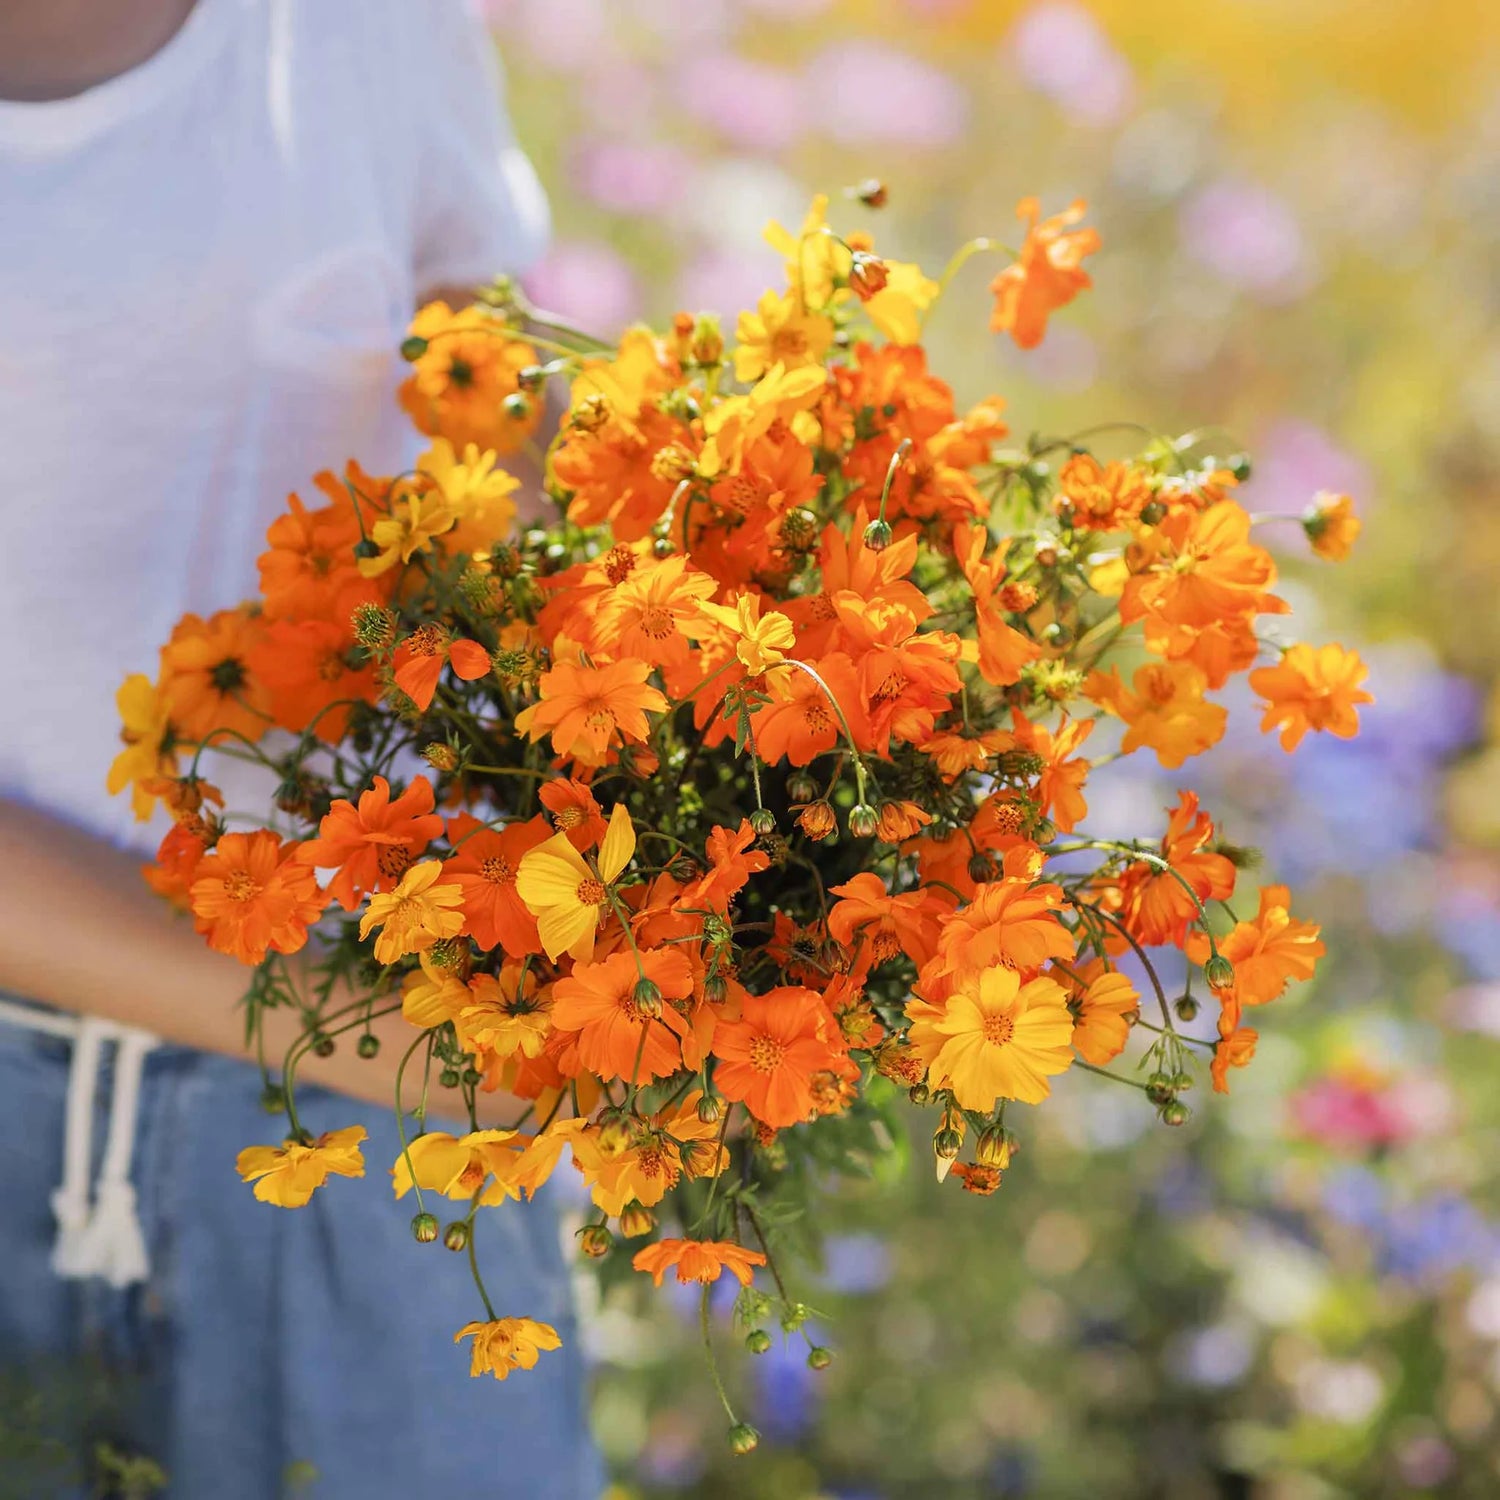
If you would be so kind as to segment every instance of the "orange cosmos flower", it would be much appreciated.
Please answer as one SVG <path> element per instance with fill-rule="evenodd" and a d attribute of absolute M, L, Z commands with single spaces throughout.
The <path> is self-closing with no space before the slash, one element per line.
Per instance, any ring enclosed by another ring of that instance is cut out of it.
<path fill-rule="evenodd" d="M 540 945 L 535 921 L 515 886 L 522 857 L 550 837 L 543 818 L 509 824 L 502 830 L 488 829 L 467 813 L 448 820 L 448 837 L 456 853 L 443 863 L 443 881 L 456 885 L 463 894 L 464 927 L 483 951 L 500 947 L 517 959 L 536 952 Z"/>
<path fill-rule="evenodd" d="M 1264 595 L 1276 582 L 1276 566 L 1268 551 L 1249 541 L 1251 518 L 1234 500 L 1224 500 L 1202 511 L 1171 511 L 1151 539 L 1144 568 L 1127 579 L 1120 601 L 1120 618 L 1127 624 L 1153 615 L 1165 624 L 1201 628 L 1239 616 L 1268 610 Z"/>
<path fill-rule="evenodd" d="M 590 765 L 602 765 L 615 738 L 643 743 L 649 731 L 646 713 L 666 711 L 669 703 L 661 692 L 646 682 L 651 670 L 650 664 L 632 659 L 600 666 L 584 666 L 562 661 L 540 677 L 541 701 L 520 712 L 514 727 L 535 743 L 550 733 L 557 756 Z"/>
<path fill-rule="evenodd" d="M 552 815 L 554 828 L 567 835 L 575 848 L 582 852 L 594 847 L 605 835 L 608 824 L 597 801 L 586 784 L 577 780 L 559 779 L 542 785 L 539 794 L 540 800 Z"/>
<path fill-rule="evenodd" d="M 431 705 L 444 663 L 451 665 L 456 676 L 465 681 L 472 681 L 486 676 L 493 666 L 490 652 L 477 642 L 467 639 L 453 639 L 447 630 L 435 624 L 427 624 L 413 631 L 396 649 L 393 660 L 395 683 L 424 711 Z"/>
<path fill-rule="evenodd" d="M 197 927 L 215 950 L 234 955 L 247 965 L 259 965 L 269 949 L 283 953 L 295 952 L 306 944 L 308 926 L 317 922 L 328 900 L 310 869 L 296 858 L 297 845 L 283 842 L 272 831 L 260 830 L 250 833 L 226 833 L 197 866 L 189 893 Z"/>
<path fill-rule="evenodd" d="M 1073 1016 L 1072 1047 L 1085 1061 L 1099 1067 L 1105 1064 L 1124 1051 L 1129 1035 L 1131 1021 L 1139 1011 L 1139 994 L 1131 980 L 1119 971 L 1107 968 L 1103 959 L 1096 958 L 1070 971 L 1056 970 L 1056 976 L 1070 993 L 1069 1009 Z"/>
<path fill-rule="evenodd" d="M 1102 532 L 1121 531 L 1133 525 L 1152 496 L 1149 471 L 1133 463 L 1117 461 L 1102 465 L 1090 454 L 1076 454 L 1065 463 L 1058 476 L 1058 493 L 1053 506 L 1061 511 L 1065 506 L 1075 529 Z"/>
<path fill-rule="evenodd" d="M 743 1102 L 757 1120 L 775 1129 L 806 1120 L 813 1110 L 813 1081 L 816 1074 L 835 1068 L 841 1059 L 826 1039 L 827 1013 L 815 991 L 797 987 L 780 987 L 762 996 L 744 996 L 739 1020 L 719 1022 L 714 1034 L 712 1052 L 720 1060 L 713 1077 L 716 1086 L 726 1099 Z"/>
<path fill-rule="evenodd" d="M 1317 924 L 1292 918 L 1289 908 L 1290 896 L 1287 886 L 1275 885 L 1261 888 L 1258 914 L 1251 922 L 1238 921 L 1229 935 L 1218 940 L 1218 951 L 1234 966 L 1234 980 L 1227 990 L 1217 992 L 1222 1002 L 1237 1015 L 1241 1006 L 1265 1004 L 1282 996 L 1290 980 L 1304 981 L 1312 977 L 1318 961 L 1326 951 Z M 1185 952 L 1194 963 L 1204 964 L 1210 952 L 1206 935 L 1196 931 L 1189 936 Z"/>
<path fill-rule="evenodd" d="M 180 909 L 191 910 L 190 892 L 201 862 L 208 849 L 208 843 L 202 832 L 179 822 L 169 830 L 158 847 L 155 864 L 141 866 L 141 873 L 153 890 Z"/>
<path fill-rule="evenodd" d="M 161 653 L 160 692 L 172 721 L 183 738 L 201 742 L 215 730 L 231 731 L 256 741 L 270 724 L 268 694 L 250 671 L 250 657 L 264 630 L 263 621 L 246 606 L 236 610 L 219 611 L 205 620 L 191 613 L 182 617 Z"/>
<path fill-rule="evenodd" d="M 342 739 L 353 702 L 375 702 L 378 696 L 373 666 L 366 662 L 355 664 L 353 632 L 347 620 L 273 620 L 248 654 L 249 668 L 268 693 L 270 714 L 279 726 L 298 734 L 315 723 L 315 732 L 325 743 L 336 744 Z"/>
<path fill-rule="evenodd" d="M 459 450 L 470 444 L 502 454 L 514 452 L 535 429 L 540 419 L 541 403 L 529 400 L 518 414 L 507 410 L 506 398 L 518 392 L 517 372 L 539 362 L 535 348 L 512 334 L 501 319 L 473 306 L 456 311 L 438 300 L 419 309 L 409 328 L 409 335 L 426 343 L 399 392 L 400 402 L 420 431 L 429 436 L 446 438 Z"/>
<path fill-rule="evenodd" d="M 454 1335 L 455 1344 L 468 1336 L 473 1338 L 471 1357 L 471 1378 L 490 1373 L 498 1380 L 505 1380 L 513 1370 L 531 1370 L 538 1363 L 539 1351 L 552 1351 L 561 1347 L 560 1337 L 553 1326 L 526 1318 L 503 1318 L 482 1322 L 469 1322 Z"/>
<path fill-rule="evenodd" d="M 332 503 L 310 512 L 295 493 L 288 495 L 288 512 L 276 518 L 267 531 L 268 550 L 259 556 L 258 566 L 265 613 L 268 619 L 324 620 L 345 625 L 358 604 L 384 602 L 387 586 L 365 578 L 358 569 L 355 548 L 362 538 L 361 517 L 368 528 L 382 515 L 373 502 L 386 493 L 393 481 L 369 476 L 351 460 L 344 481 L 330 471 L 320 472 L 313 481 Z"/>
<path fill-rule="evenodd" d="M 1144 945 L 1174 944 L 1182 947 L 1190 926 L 1198 919 L 1198 909 L 1180 881 L 1173 875 L 1141 862 L 1129 866 L 1119 881 L 1123 904 L 1121 915 L 1127 929 Z M 1191 887 L 1202 903 L 1227 899 L 1234 893 L 1235 867 L 1227 857 L 1206 849 L 1216 831 L 1207 813 L 1200 813 L 1196 793 L 1182 790 L 1178 806 L 1171 811 L 1168 829 L 1159 853 Z"/>
<path fill-rule="evenodd" d="M 1091 769 L 1091 762 L 1076 753 L 1093 731 L 1095 721 L 1088 719 L 1065 720 L 1054 730 L 1028 719 L 1020 708 L 1013 710 L 1012 746 L 1041 758 L 1042 766 L 1035 787 L 1034 796 L 1039 814 L 1050 817 L 1061 832 L 1070 832 L 1087 813 L 1087 804 L 1081 791 Z"/>
<path fill-rule="evenodd" d="M 625 949 L 598 963 L 576 963 L 571 975 L 558 980 L 553 989 L 553 1023 L 558 1030 L 577 1032 L 578 1057 L 585 1068 L 603 1079 L 645 1082 L 672 1074 L 682 1065 L 682 1049 L 677 1038 L 684 1026 L 670 1002 L 686 1000 L 693 993 L 693 972 L 689 960 L 679 948 L 650 950 L 641 954 L 639 966 L 632 951 Z M 637 988 L 644 978 L 661 992 L 657 1018 L 638 1004 Z"/>
<path fill-rule="evenodd" d="M 1302 524 L 1316 554 L 1329 561 L 1341 561 L 1347 558 L 1362 528 L 1362 522 L 1354 513 L 1351 496 L 1323 491 L 1317 494 L 1303 519 Z"/>
<path fill-rule="evenodd" d="M 1066 901 L 1060 887 L 1049 883 L 1032 884 L 1027 878 L 1006 878 L 978 885 L 974 900 L 951 915 L 941 928 L 934 960 L 920 975 L 924 991 L 934 997 L 958 983 L 952 976 L 1002 965 L 1017 969 L 1037 969 L 1050 958 L 1071 959 L 1075 939 L 1057 918 Z"/>
<path fill-rule="evenodd" d="M 1285 751 L 1294 750 L 1308 730 L 1326 731 L 1340 738 L 1354 738 L 1359 728 L 1356 705 L 1374 702 L 1373 696 L 1359 686 L 1368 678 L 1368 669 L 1356 653 L 1334 643 L 1317 648 L 1301 643 L 1288 647 L 1278 665 L 1257 669 L 1249 675 L 1250 688 L 1267 701 L 1261 728 L 1265 732 L 1281 727 L 1280 744 Z"/>
<path fill-rule="evenodd" d="M 708 836 L 705 847 L 710 867 L 705 874 L 685 887 L 676 905 L 683 907 L 708 907 L 727 915 L 730 904 L 752 875 L 766 870 L 771 862 L 765 852 L 752 849 L 755 834 L 748 820 L 742 820 L 736 831 L 715 825 Z"/>
<path fill-rule="evenodd" d="M 1003 582 L 1007 571 L 1004 561 L 1005 543 L 999 544 L 988 563 L 983 559 L 990 540 L 985 526 L 962 526 L 954 532 L 954 549 L 972 591 L 976 612 L 977 642 L 977 662 L 981 675 L 992 685 L 1004 687 L 1018 681 L 1023 666 L 1043 655 L 1040 645 L 1004 620 Z"/>
<path fill-rule="evenodd" d="M 666 1239 L 643 1249 L 634 1256 L 632 1264 L 635 1269 L 651 1274 L 656 1286 L 661 1287 L 665 1271 L 675 1267 L 677 1280 L 682 1283 L 695 1282 L 702 1284 L 715 1282 L 726 1268 L 746 1287 L 751 1283 L 755 1267 L 766 1265 L 767 1259 L 763 1253 L 746 1249 L 734 1243 L 677 1239 Z"/>
<path fill-rule="evenodd" d="M 629 657 L 658 666 L 686 658 L 701 602 L 711 597 L 716 587 L 713 578 L 692 568 L 684 556 L 676 555 L 635 568 L 621 584 L 605 592 L 594 616 L 592 636 L 596 653 L 616 658 Z"/>
<path fill-rule="evenodd" d="M 597 929 L 608 900 L 608 886 L 617 879 L 635 854 L 636 832 L 623 803 L 616 804 L 598 855 L 597 870 L 589 867 L 565 833 L 559 833 L 528 851 L 521 859 L 517 879 L 517 893 L 537 919 L 540 942 L 551 960 L 566 952 L 576 960 L 586 962 L 592 957 Z"/>
<path fill-rule="evenodd" d="M 357 1179 L 365 1174 L 360 1144 L 368 1134 L 363 1126 L 354 1126 L 321 1135 L 309 1145 L 289 1139 L 281 1147 L 253 1146 L 239 1152 L 235 1167 L 244 1181 L 253 1182 L 256 1199 L 289 1209 L 305 1205 L 330 1174 Z"/>
<path fill-rule="evenodd" d="M 391 1169 L 395 1197 L 401 1199 L 414 1186 L 460 1201 L 468 1201 L 483 1189 L 478 1203 L 484 1207 L 520 1197 L 517 1191 L 507 1187 L 507 1174 L 523 1146 L 514 1130 L 487 1129 L 456 1137 L 443 1131 L 430 1131 L 412 1140 Z"/>
<path fill-rule="evenodd" d="M 830 893 L 841 898 L 829 912 L 828 929 L 831 936 L 846 948 L 853 950 L 858 939 L 863 942 L 863 970 L 905 954 L 920 964 L 933 954 L 949 906 L 933 891 L 913 891 L 892 895 L 878 874 L 862 872 L 843 884 L 831 888 Z"/>
<path fill-rule="evenodd" d="M 972 736 L 955 732 L 944 731 L 934 735 L 915 748 L 932 758 L 944 780 L 951 783 L 967 772 L 981 770 L 992 757 L 1013 745 L 1013 737 L 1003 731 L 989 731 Z"/>
<path fill-rule="evenodd" d="M 890 738 L 919 744 L 932 733 L 937 716 L 947 711 L 962 685 L 956 669 L 962 654 L 962 643 L 957 635 L 937 630 L 917 632 L 915 617 L 901 605 L 867 605 L 847 594 L 835 603 L 862 688 L 856 714 L 848 714 L 859 746 L 885 752 Z"/>
<path fill-rule="evenodd" d="M 1127 688 L 1114 667 L 1109 672 L 1091 671 L 1082 688 L 1084 695 L 1121 719 L 1128 725 L 1120 750 L 1128 754 L 1143 746 L 1154 750 L 1162 767 L 1177 770 L 1187 758 L 1205 751 L 1222 738 L 1228 715 L 1226 708 L 1206 701 L 1207 676 L 1188 661 L 1149 663 L 1135 670 L 1132 688 Z"/>
<path fill-rule="evenodd" d="M 964 975 L 959 987 L 939 1005 L 913 998 L 906 1007 L 911 1024 L 907 1039 L 927 1064 L 929 1081 L 936 1086 L 951 1088 L 958 1105 L 966 1109 L 990 1111 L 1001 1097 L 1037 1104 L 1051 1093 L 1048 1077 L 1065 1071 L 1074 1060 L 1070 1048 L 1073 1026 L 1063 989 L 1051 978 L 1039 977 L 1024 984 L 1011 968 L 995 966 Z"/>
<path fill-rule="evenodd" d="M 366 892 L 387 888 L 400 879 L 411 862 L 443 829 L 443 819 L 434 813 L 434 796 L 430 782 L 420 776 L 393 802 L 387 779 L 378 775 L 373 778 L 373 788 L 361 794 L 357 807 L 345 799 L 338 799 L 321 822 L 318 837 L 303 844 L 298 857 L 307 865 L 338 870 L 327 889 L 345 910 L 354 911 Z"/>
<path fill-rule="evenodd" d="M 914 802 L 906 800 L 884 802 L 878 810 L 877 835 L 882 841 L 895 844 L 911 838 L 932 821 L 931 815 Z"/>
<path fill-rule="evenodd" d="M 392 963 L 404 955 L 428 948 L 437 940 L 456 936 L 463 929 L 463 893 L 456 885 L 439 883 L 444 866 L 434 859 L 411 864 L 392 892 L 372 895 L 360 923 L 359 936 L 363 941 L 376 926 L 381 929 L 373 947 L 376 960 L 384 964 Z"/>
<path fill-rule="evenodd" d="M 1089 275 L 1080 267 L 1084 258 L 1100 249 L 1101 239 L 1096 229 L 1073 229 L 1087 211 L 1083 199 L 1076 200 L 1063 212 L 1042 221 L 1039 200 L 1028 196 L 1017 204 L 1017 216 L 1028 225 L 1019 260 L 998 273 L 989 287 L 996 300 L 990 322 L 991 332 L 1008 332 L 1019 347 L 1031 349 L 1042 340 L 1049 315 L 1092 285 Z"/>
<path fill-rule="evenodd" d="M 752 731 L 757 754 L 769 766 L 785 758 L 794 766 L 805 766 L 819 755 L 833 748 L 840 738 L 840 726 L 829 696 L 830 691 L 848 716 L 858 717 L 862 691 L 849 656 L 836 652 L 812 663 L 827 690 L 807 672 L 796 670 L 778 675 L 767 684 L 771 701 L 760 706 L 752 717 Z"/>
<path fill-rule="evenodd" d="M 1222 1035 L 1216 1046 L 1210 1069 L 1214 1092 L 1229 1094 L 1228 1073 L 1230 1068 L 1242 1068 L 1248 1065 L 1253 1058 L 1258 1040 L 1258 1032 L 1251 1028 L 1240 1027 Z"/>
<path fill-rule="evenodd" d="M 717 1176 L 728 1163 L 728 1152 L 716 1147 L 721 1125 L 699 1121 L 695 1108 L 699 1095 L 696 1091 L 688 1095 L 679 1108 L 660 1111 L 623 1151 L 601 1149 L 598 1128 L 580 1129 L 569 1137 L 574 1163 L 583 1176 L 595 1205 L 610 1216 L 619 1216 L 632 1201 L 650 1207 L 660 1203 L 686 1172 L 690 1177 Z"/>

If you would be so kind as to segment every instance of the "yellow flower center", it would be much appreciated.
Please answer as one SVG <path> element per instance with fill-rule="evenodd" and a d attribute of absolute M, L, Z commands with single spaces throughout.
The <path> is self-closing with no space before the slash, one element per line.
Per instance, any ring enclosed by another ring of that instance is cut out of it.
<path fill-rule="evenodd" d="M 665 607 L 654 605 L 643 608 L 638 619 L 638 628 L 646 635 L 654 640 L 662 640 L 671 636 L 674 632 L 672 615 Z"/>
<path fill-rule="evenodd" d="M 580 825 L 584 818 L 583 809 L 576 807 L 567 807 L 554 814 L 555 825 L 562 830 L 572 829 Z"/>
<path fill-rule="evenodd" d="M 1015 1028 L 1014 1016 L 1008 1012 L 986 1016 L 983 1026 L 983 1034 L 985 1042 L 994 1046 L 1004 1046 L 1013 1039 Z"/>
<path fill-rule="evenodd" d="M 771 351 L 775 359 L 781 360 L 804 357 L 808 350 L 808 341 L 806 333 L 801 328 L 785 327 L 774 334 L 770 342 Z"/>
<path fill-rule="evenodd" d="M 224 884 L 225 894 L 232 900 L 239 902 L 249 902 L 259 895 L 262 889 L 261 885 L 245 872 L 236 870 L 231 872 L 225 877 Z"/>
<path fill-rule="evenodd" d="M 758 1072 L 769 1073 L 780 1067 L 785 1057 L 785 1048 L 781 1043 L 766 1035 L 759 1035 L 752 1040 L 749 1051 L 751 1064 Z"/>
<path fill-rule="evenodd" d="M 405 845 L 387 845 L 381 847 L 377 860 L 381 875 L 388 880 L 397 880 L 403 875 L 411 862 L 411 853 Z"/>
<path fill-rule="evenodd" d="M 604 885 L 597 878 L 589 877 L 579 883 L 576 892 L 576 898 L 581 905 L 588 906 L 601 906 L 605 900 L 606 894 Z"/>
<path fill-rule="evenodd" d="M 516 872 L 507 859 L 501 856 L 493 856 L 482 861 L 480 869 L 482 877 L 488 882 L 498 885 L 512 884 L 516 878 Z"/>

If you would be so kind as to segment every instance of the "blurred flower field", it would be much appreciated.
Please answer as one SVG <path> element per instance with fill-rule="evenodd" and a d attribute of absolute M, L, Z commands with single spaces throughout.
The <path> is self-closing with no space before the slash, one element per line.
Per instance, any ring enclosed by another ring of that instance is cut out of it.
<path fill-rule="evenodd" d="M 1312 743 L 1294 760 L 1245 725 L 1198 765 L 1230 838 L 1262 851 L 1264 875 L 1296 882 L 1330 949 L 1316 982 L 1292 991 L 1234 1096 L 1170 1133 L 1138 1104 L 1065 1079 L 994 1199 L 974 1200 L 932 1180 L 921 1142 L 911 1171 L 847 1197 L 812 1302 L 838 1358 L 825 1373 L 807 1369 L 800 1341 L 738 1365 L 763 1446 L 751 1461 L 720 1458 L 720 1413 L 699 1375 L 690 1298 L 674 1324 L 623 1279 L 599 1317 L 596 1414 L 622 1497 L 1265 1497 L 1275 1500 L 1500 1493 L 1500 1103 L 1500 608 L 1500 11 L 1480 0 L 1213 0 L 1042 0 L 490 0 L 518 127 L 552 191 L 559 238 L 529 287 L 537 300 L 605 332 L 642 316 L 750 305 L 777 272 L 760 232 L 768 218 L 798 223 L 812 194 L 879 177 L 890 191 L 875 226 L 883 249 L 940 271 L 942 249 L 981 233 L 1015 241 L 1014 202 L 1036 192 L 1048 213 L 1083 195 L 1104 238 L 1091 293 L 1029 354 L 987 332 L 984 285 L 997 266 L 971 261 L 933 318 L 929 342 L 969 400 L 998 391 L 1016 433 L 1069 434 L 1083 409 L 1127 408 L 1174 432 L 1211 412 L 1253 461 L 1252 508 L 1297 517 L 1320 488 L 1355 494 L 1367 525 L 1351 560 L 1312 593 L 1298 526 L 1273 527 L 1287 594 L 1314 634 L 1360 648 L 1377 698 L 1355 743 Z M 1176 799 L 1172 775 L 1142 768 L 1090 820 L 1105 837 Z"/>

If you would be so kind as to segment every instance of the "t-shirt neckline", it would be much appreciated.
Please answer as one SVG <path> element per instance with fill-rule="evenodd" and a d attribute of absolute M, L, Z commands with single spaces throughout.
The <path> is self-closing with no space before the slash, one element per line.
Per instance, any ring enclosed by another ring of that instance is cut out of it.
<path fill-rule="evenodd" d="M 222 38 L 231 0 L 198 0 L 176 33 L 150 57 L 122 73 L 66 98 L 39 101 L 0 100 L 0 145 L 40 150 L 74 147 L 161 99 L 182 81 L 190 77 L 215 52 Z"/>

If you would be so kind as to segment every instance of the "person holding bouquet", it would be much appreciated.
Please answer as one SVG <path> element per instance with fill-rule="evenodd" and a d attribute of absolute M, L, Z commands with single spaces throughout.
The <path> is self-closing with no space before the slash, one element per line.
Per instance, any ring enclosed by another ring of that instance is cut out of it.
<path fill-rule="evenodd" d="M 395 401 L 401 333 L 419 302 L 525 269 L 547 239 L 546 199 L 506 120 L 487 35 L 455 0 L 24 0 L 0 9 L 0 438 L 11 465 L 2 507 L 10 536 L 0 578 L 0 1178 L 7 1208 L 0 1234 L 0 1363 L 27 1372 L 102 1360 L 118 1403 L 81 1441 L 103 1440 L 161 1463 L 172 1495 L 265 1500 L 302 1475 L 325 1497 L 468 1492 L 590 1497 L 599 1491 L 556 1215 L 533 1209 L 506 1219 L 498 1249 L 509 1294 L 570 1334 L 542 1368 L 502 1389 L 471 1378 L 428 1307 L 458 1300 L 470 1277 L 462 1257 L 422 1250 L 382 1194 L 320 1199 L 299 1215 L 254 1200 L 233 1170 L 238 1149 L 265 1132 L 260 1073 L 244 1056 L 243 967 L 212 951 L 143 884 L 138 867 L 162 832 L 106 793 L 120 681 L 151 666 L 173 620 L 252 592 L 257 545 L 288 494 L 339 453 L 398 473 L 415 452 Z M 395 1158 L 396 1046 L 370 1060 L 347 1039 L 329 1055 L 308 1057 L 302 1079 L 368 1102 L 298 1097 L 313 1119 L 366 1127 L 375 1161 Z M 297 1017 L 269 1015 L 272 1045 L 295 1035 Z"/>

